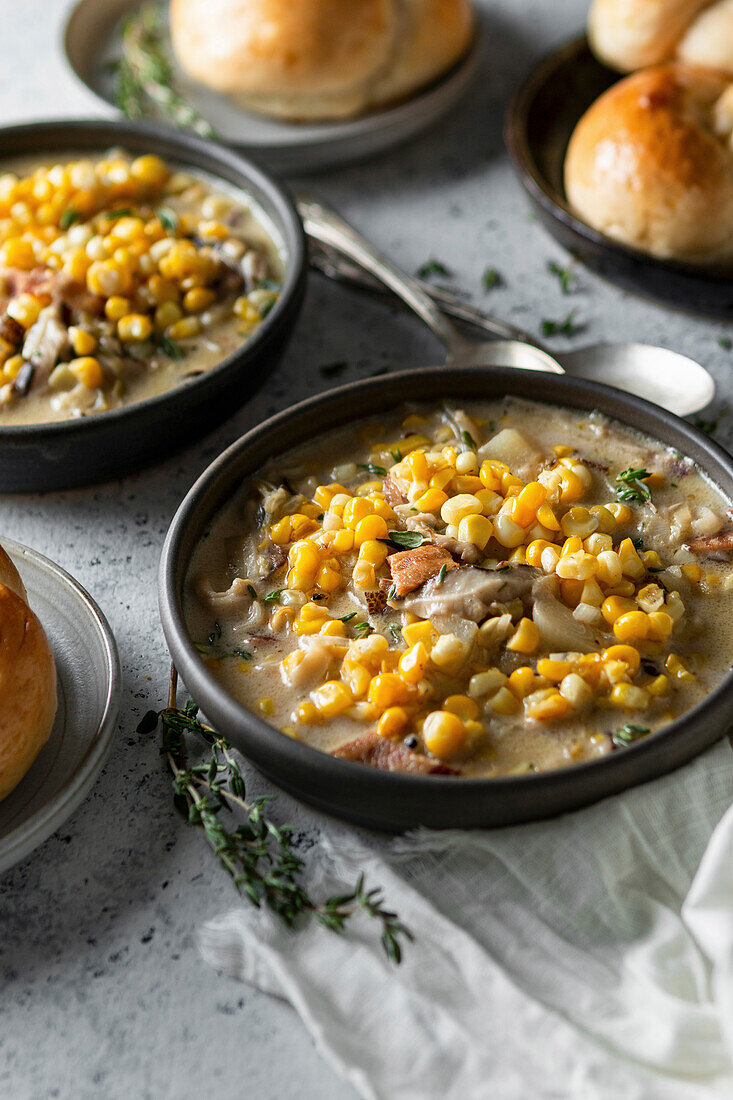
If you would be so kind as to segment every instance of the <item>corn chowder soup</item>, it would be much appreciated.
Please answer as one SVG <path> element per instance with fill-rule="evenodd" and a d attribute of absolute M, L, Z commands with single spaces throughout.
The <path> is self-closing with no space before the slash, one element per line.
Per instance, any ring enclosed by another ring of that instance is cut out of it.
<path fill-rule="evenodd" d="M 243 486 L 200 540 L 189 571 L 184 598 L 188 629 L 211 672 L 236 699 L 287 735 L 342 758 L 404 772 L 488 776 L 556 768 L 618 751 L 666 724 L 700 701 L 722 678 L 731 664 L 729 620 L 733 598 L 728 502 L 688 459 L 601 416 L 513 400 L 465 407 L 414 408 L 332 433 L 288 453 Z"/>
<path fill-rule="evenodd" d="M 223 182 L 171 166 L 153 154 L 134 158 L 118 149 L 99 157 L 54 163 L 23 161 L 0 176 L 0 426 L 53 421 L 89 415 L 151 397 L 211 368 L 247 339 L 276 301 L 282 274 L 281 256 L 263 217 L 240 191 L 225 192 Z"/>

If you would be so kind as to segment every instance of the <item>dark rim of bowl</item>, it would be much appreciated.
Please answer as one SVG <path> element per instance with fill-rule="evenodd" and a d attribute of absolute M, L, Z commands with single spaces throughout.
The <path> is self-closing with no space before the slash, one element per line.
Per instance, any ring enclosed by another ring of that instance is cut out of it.
<path fill-rule="evenodd" d="M 67 149 L 70 155 L 77 151 L 101 152 L 113 146 L 125 147 L 126 142 L 162 155 L 185 167 L 202 170 L 247 194 L 248 184 L 253 183 L 272 204 L 274 213 L 265 211 L 281 238 L 285 270 L 282 289 L 277 301 L 254 333 L 228 355 L 201 376 L 179 383 L 161 394 L 86 417 L 56 421 L 13 425 L 0 425 L 0 440 L 25 439 L 42 441 L 51 437 L 87 432 L 129 419 L 134 419 L 137 409 L 164 409 L 181 392 L 196 389 L 203 393 L 217 382 L 219 376 L 234 367 L 244 353 L 248 355 L 266 343 L 288 317 L 294 300 L 298 297 L 307 269 L 307 249 L 303 227 L 291 196 L 283 184 L 253 161 L 235 150 L 190 133 L 149 123 L 112 120 L 78 119 L 58 120 L 0 127 L 1 159 L 6 162 L 16 156 L 39 156 Z M 35 137 L 38 143 L 33 149 L 19 153 L 11 147 L 16 139 Z M 98 134 L 99 143 L 90 141 L 74 149 L 73 133 L 88 139 Z M 224 168 L 229 174 L 220 174 Z"/>
<path fill-rule="evenodd" d="M 733 483 L 733 457 L 716 442 L 680 418 L 651 403 L 599 383 L 538 372 L 504 368 L 450 368 L 438 367 L 396 372 L 384 377 L 367 379 L 332 389 L 296 404 L 256 426 L 222 452 L 198 478 L 178 508 L 167 533 L 159 566 L 159 604 L 162 624 L 173 659 L 186 682 L 195 690 L 197 680 L 218 699 L 216 704 L 240 721 L 244 720 L 256 737 L 285 761 L 318 768 L 326 778 L 352 780 L 360 774 L 363 781 L 390 783 L 398 795 L 399 789 L 444 789 L 446 783 L 473 790 L 532 786 L 539 792 L 570 771 L 581 784 L 583 777 L 602 768 L 609 772 L 657 751 L 661 742 L 683 732 L 690 721 L 701 717 L 713 720 L 719 701 L 733 686 L 733 668 L 701 702 L 667 725 L 618 752 L 570 766 L 516 776 L 480 777 L 415 775 L 373 769 L 361 763 L 342 760 L 290 738 L 235 700 L 208 671 L 186 629 L 177 582 L 178 570 L 184 577 L 191 560 L 179 564 L 180 543 L 192 521 L 199 522 L 196 514 L 210 487 L 252 444 L 288 424 L 291 419 L 301 420 L 324 405 L 349 399 L 356 415 L 293 441 L 289 446 L 296 446 L 334 428 L 376 414 L 372 412 L 359 412 L 359 396 L 388 386 L 427 379 L 492 376 L 509 383 L 508 396 L 525 397 L 533 393 L 533 381 L 547 386 L 549 377 L 558 390 L 557 400 L 531 398 L 541 403 L 563 405 L 564 393 L 574 393 L 588 399 L 579 406 L 570 404 L 565 407 L 597 410 L 622 424 L 626 423 L 617 412 L 603 412 L 609 404 L 635 407 L 650 419 L 649 435 L 665 446 L 664 435 L 669 430 L 682 436 L 688 444 L 725 469 Z M 511 393 L 511 384 L 521 376 L 523 385 L 520 394 Z M 411 400 L 405 394 L 395 399 L 398 404 Z M 231 486 L 223 498 L 228 499 L 236 489 Z M 416 384 L 414 400 L 422 400 Z M 698 467 L 717 484 L 702 465 Z M 201 526 L 213 518 L 209 513 Z M 242 479 L 256 471 L 243 472 Z M 424 400 L 438 400 L 437 394 Z M 627 423 L 632 431 L 642 431 Z"/>
<path fill-rule="evenodd" d="M 574 214 L 564 194 L 558 199 L 557 192 L 540 170 L 534 157 L 527 137 L 529 113 L 548 80 L 560 66 L 590 48 L 587 35 L 581 35 L 548 55 L 531 69 L 511 99 L 505 115 L 504 138 L 507 149 L 523 184 L 530 196 L 552 217 L 592 244 L 628 261 L 656 268 L 661 272 L 671 272 L 701 281 L 733 281 L 731 269 L 708 268 L 673 259 L 665 260 L 619 241 L 595 229 Z M 618 73 L 619 81 L 629 74 Z"/>

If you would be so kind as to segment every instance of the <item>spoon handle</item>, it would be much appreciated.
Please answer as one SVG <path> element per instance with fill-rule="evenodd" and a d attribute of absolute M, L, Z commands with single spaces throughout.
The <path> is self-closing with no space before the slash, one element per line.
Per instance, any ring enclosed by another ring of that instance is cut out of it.
<path fill-rule="evenodd" d="M 475 307 L 456 294 L 444 288 L 435 286 L 416 278 L 416 283 L 444 312 L 493 336 L 505 339 L 514 339 L 545 350 L 537 339 L 518 327 L 503 321 Z M 315 238 L 310 238 L 310 264 L 327 277 L 384 295 L 390 292 L 388 288 L 362 268 L 351 262 L 335 249 L 325 246 Z"/>
<path fill-rule="evenodd" d="M 301 192 L 297 197 L 297 206 L 308 236 L 348 257 L 359 267 L 366 270 L 381 284 L 396 294 L 419 316 L 447 349 L 447 363 L 471 360 L 472 344 L 458 331 L 445 314 L 423 290 L 416 280 L 402 271 L 368 242 L 323 201 Z"/>

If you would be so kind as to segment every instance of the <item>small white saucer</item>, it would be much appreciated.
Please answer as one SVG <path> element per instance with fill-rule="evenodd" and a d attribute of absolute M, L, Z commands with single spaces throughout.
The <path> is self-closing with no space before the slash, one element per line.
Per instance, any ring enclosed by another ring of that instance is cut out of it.
<path fill-rule="evenodd" d="M 104 616 L 86 591 L 60 567 L 28 547 L 3 538 L 2 544 L 20 572 L 28 593 L 29 604 L 43 625 L 54 654 L 58 677 L 58 710 L 51 737 L 20 784 L 0 805 L 0 875 L 25 857 L 59 828 L 86 796 L 103 765 L 115 731 L 121 692 L 119 662 L 115 640 Z"/>
<path fill-rule="evenodd" d="M 346 121 L 296 124 L 272 119 L 241 110 L 225 98 L 180 77 L 178 85 L 185 98 L 214 126 L 222 141 L 232 145 L 276 171 L 288 173 L 308 172 L 371 158 L 403 142 L 429 127 L 457 103 L 477 71 L 480 50 L 480 29 L 474 44 L 464 59 L 445 76 L 414 97 L 393 107 Z M 114 106 L 112 65 L 120 56 L 120 25 L 125 16 L 140 4 L 140 0 L 79 0 L 71 10 L 63 34 L 63 48 L 72 71 L 91 92 L 108 106 Z"/>

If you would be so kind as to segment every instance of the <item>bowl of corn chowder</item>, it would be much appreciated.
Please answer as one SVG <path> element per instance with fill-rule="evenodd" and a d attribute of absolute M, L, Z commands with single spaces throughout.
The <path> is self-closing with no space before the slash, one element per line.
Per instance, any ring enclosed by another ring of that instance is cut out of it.
<path fill-rule="evenodd" d="M 2 475 L 2 489 L 53 488 L 106 478 L 144 464 L 216 423 L 248 397 L 274 366 L 293 325 L 302 298 L 304 269 L 302 229 L 289 197 L 280 186 L 243 158 L 201 140 L 143 125 L 73 121 L 6 128 L 0 174 L 0 434 L 9 458 Z"/>
<path fill-rule="evenodd" d="M 268 774 L 306 799 L 367 824 L 387 826 L 508 823 L 571 808 L 667 770 L 722 734 L 728 717 L 731 649 L 726 625 L 733 596 L 730 457 L 680 420 L 644 402 L 592 384 L 509 371 L 435 370 L 360 383 L 299 406 L 245 437 L 211 467 L 188 497 L 169 532 L 161 571 L 163 623 L 174 658 L 204 711 Z"/>

